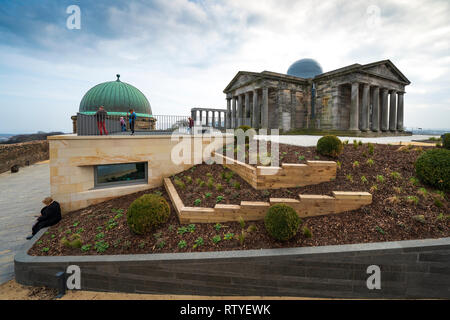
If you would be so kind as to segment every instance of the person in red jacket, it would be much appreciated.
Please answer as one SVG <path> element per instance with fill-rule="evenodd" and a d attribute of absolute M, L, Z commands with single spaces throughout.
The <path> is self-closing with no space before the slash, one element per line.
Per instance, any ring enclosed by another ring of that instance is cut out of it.
<path fill-rule="evenodd" d="M 108 135 L 105 124 L 107 115 L 107 112 L 105 111 L 103 106 L 100 106 L 98 111 L 97 111 L 95 115 L 97 122 L 98 129 L 101 136 L 104 133 L 106 135 Z M 103 131 L 103 133 L 101 132 Z"/>

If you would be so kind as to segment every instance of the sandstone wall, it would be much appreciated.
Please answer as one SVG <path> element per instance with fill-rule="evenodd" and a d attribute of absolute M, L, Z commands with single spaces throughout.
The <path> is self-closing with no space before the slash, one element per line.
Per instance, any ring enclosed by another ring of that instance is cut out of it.
<path fill-rule="evenodd" d="M 30 165 L 37 162 L 47 160 L 49 159 L 49 148 L 48 141 L 44 140 L 45 141 L 34 141 L 21 143 L 11 144 L 0 144 L 0 173 L 2 173 L 10 170 L 13 165 L 17 165 L 21 166 Z"/>

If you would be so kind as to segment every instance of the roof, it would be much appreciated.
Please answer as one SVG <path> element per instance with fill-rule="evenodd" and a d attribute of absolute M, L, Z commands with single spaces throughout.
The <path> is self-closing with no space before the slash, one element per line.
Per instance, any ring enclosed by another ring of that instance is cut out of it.
<path fill-rule="evenodd" d="M 132 108 L 136 113 L 144 115 L 152 115 L 151 105 L 143 93 L 135 87 L 127 83 L 120 81 L 120 75 L 117 75 L 117 79 L 115 81 L 111 81 L 98 84 L 87 91 L 80 102 L 79 111 L 81 113 L 89 114 L 97 111 L 100 106 L 104 106 L 106 111 L 112 114 L 125 114 Z"/>

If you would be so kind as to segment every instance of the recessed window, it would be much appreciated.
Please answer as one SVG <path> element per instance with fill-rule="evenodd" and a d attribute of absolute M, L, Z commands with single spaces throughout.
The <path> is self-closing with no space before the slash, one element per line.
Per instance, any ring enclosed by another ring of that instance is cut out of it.
<path fill-rule="evenodd" d="M 98 165 L 94 167 L 95 185 L 97 187 L 118 185 L 127 184 L 143 183 L 147 183 L 147 162 L 141 162 L 139 163 L 113 164 L 105 165 Z"/>

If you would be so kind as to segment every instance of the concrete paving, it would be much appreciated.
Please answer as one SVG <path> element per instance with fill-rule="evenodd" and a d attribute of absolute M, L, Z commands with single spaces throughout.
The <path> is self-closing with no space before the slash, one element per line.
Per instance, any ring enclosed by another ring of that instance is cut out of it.
<path fill-rule="evenodd" d="M 9 172 L 0 174 L 0 284 L 14 278 L 14 266 L 13 261 L 15 253 L 20 250 L 23 244 L 27 242 L 26 237 L 31 234 L 31 228 L 36 218 L 34 216 L 40 214 L 40 209 L 44 206 L 41 201 L 50 194 L 49 166 L 48 161 L 27 167 L 21 167 L 18 173 L 13 174 Z"/>

